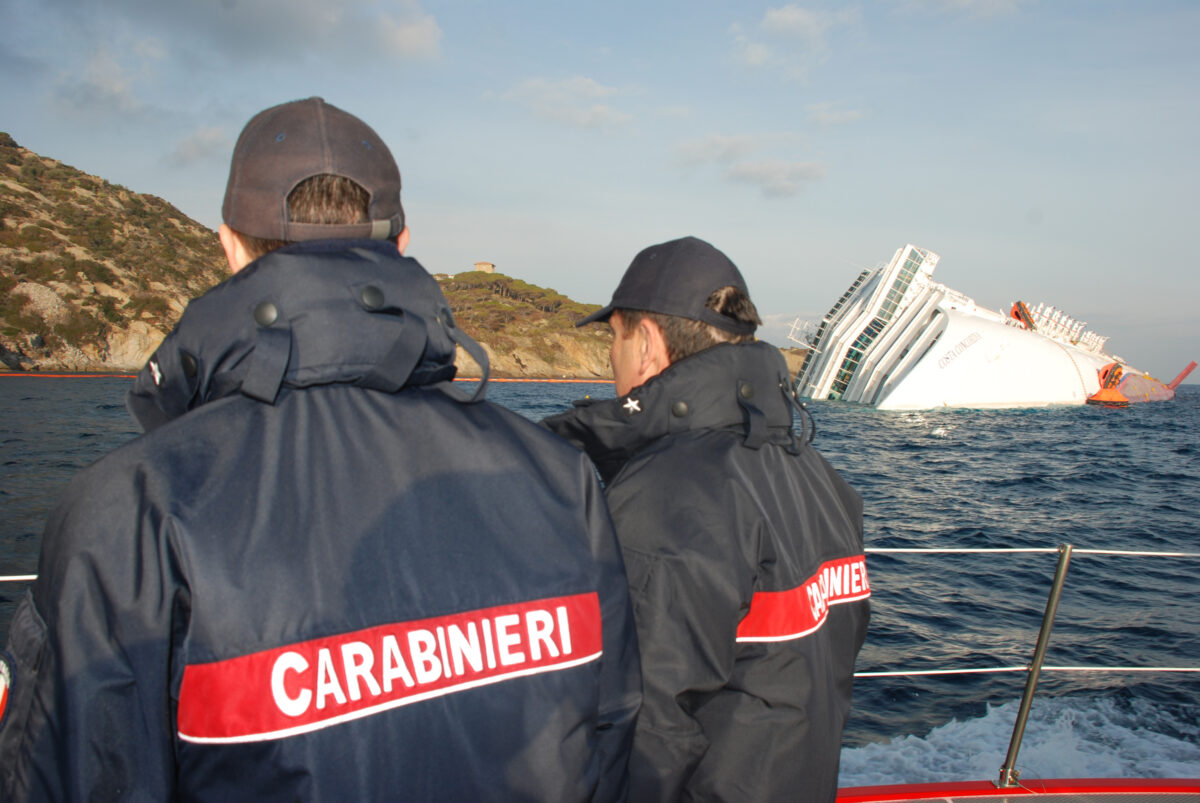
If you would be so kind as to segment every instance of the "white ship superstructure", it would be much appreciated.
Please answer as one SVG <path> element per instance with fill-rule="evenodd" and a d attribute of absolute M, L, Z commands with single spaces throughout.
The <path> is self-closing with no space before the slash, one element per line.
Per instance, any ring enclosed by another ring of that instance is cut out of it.
<path fill-rule="evenodd" d="M 1100 388 L 1099 370 L 1119 359 L 1103 352 L 1107 338 L 1086 330 L 1085 324 L 1052 307 L 1015 304 L 1011 315 L 979 307 L 974 300 L 931 279 L 940 257 L 936 253 L 910 244 L 898 250 L 887 266 L 862 272 L 824 318 L 811 341 L 797 380 L 798 394 L 815 399 L 836 399 L 896 410 L 942 407 L 1021 407 L 1082 404 Z"/>

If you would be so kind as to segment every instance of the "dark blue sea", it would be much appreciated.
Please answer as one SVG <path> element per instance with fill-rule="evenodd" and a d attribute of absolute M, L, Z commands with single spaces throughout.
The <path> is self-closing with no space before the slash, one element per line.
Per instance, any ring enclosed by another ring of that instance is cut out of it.
<path fill-rule="evenodd" d="M 941 410 L 890 414 L 826 401 L 809 404 L 817 429 L 815 444 L 865 497 L 867 548 L 975 549 L 1058 548 L 1187 553 L 1185 557 L 1074 554 L 1044 663 L 1051 667 L 1123 667 L 1122 671 L 1046 671 L 1042 676 L 1018 762 L 1023 777 L 1200 777 L 1200 672 L 1167 672 L 1159 668 L 1200 668 L 1200 386 L 1181 387 L 1177 400 L 1116 410 L 1087 407 L 1008 411 Z M 857 666 L 863 672 L 1018 667 L 1030 663 L 1057 560 L 1056 553 L 871 553 L 867 557 L 873 589 L 871 627 Z M 842 786 L 963 779 L 996 780 L 1005 757 L 1025 677 L 1023 671 L 863 678 L 856 680 L 853 716 L 844 735 Z M 138 433 L 122 404 L 127 378 L 55 379 L 0 375 L 0 575 L 36 573 L 41 526 L 73 473 Z M 488 397 L 536 421 L 585 395 L 611 397 L 610 385 L 505 383 L 491 385 Z M 26 582 L 0 584 L 0 629 L 2 636 Z"/>

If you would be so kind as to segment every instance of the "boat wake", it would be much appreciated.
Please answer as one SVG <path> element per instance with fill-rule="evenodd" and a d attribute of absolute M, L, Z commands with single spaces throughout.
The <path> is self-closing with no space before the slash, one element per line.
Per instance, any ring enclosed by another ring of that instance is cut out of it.
<path fill-rule="evenodd" d="M 1200 706 L 1158 704 L 1144 699 L 1115 700 L 1086 697 L 1039 698 L 1034 704 L 1016 763 L 1023 779 L 1072 778 L 1173 778 L 1200 777 Z M 959 781 L 964 779 L 995 780 L 1003 763 L 1019 705 L 1014 701 L 989 707 L 985 716 L 964 721 L 954 720 L 936 728 L 923 737 L 907 736 L 887 742 L 844 749 L 841 756 L 840 787 Z"/>

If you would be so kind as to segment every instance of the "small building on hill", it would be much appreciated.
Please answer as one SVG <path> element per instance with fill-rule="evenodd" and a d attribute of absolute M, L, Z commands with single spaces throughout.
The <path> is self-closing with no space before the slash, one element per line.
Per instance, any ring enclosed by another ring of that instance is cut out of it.
<path fill-rule="evenodd" d="M 487 273 L 495 273 L 495 266 L 493 263 L 485 261 L 480 261 L 475 263 L 474 264 L 474 270 Z"/>

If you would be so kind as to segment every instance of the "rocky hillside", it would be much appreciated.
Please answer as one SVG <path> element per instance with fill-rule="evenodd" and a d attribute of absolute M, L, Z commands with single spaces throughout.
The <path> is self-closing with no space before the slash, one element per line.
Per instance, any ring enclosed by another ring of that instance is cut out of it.
<path fill-rule="evenodd" d="M 6 134 L 0 133 L 0 360 L 10 369 L 128 370 L 141 364 L 181 314 L 187 299 L 206 290 L 224 276 L 225 262 L 213 232 L 188 218 L 162 199 L 133 192 L 22 148 Z"/>
<path fill-rule="evenodd" d="M 574 322 L 598 307 L 575 302 L 551 289 L 544 289 L 501 274 L 474 271 L 451 276 L 437 276 L 454 313 L 457 325 L 481 343 L 488 354 L 493 376 L 505 377 L 534 377 L 611 378 L 609 351 L 611 336 L 606 326 L 592 326 L 575 329 Z M 477 375 L 478 367 L 460 349 L 457 361 L 461 375 Z"/>
<path fill-rule="evenodd" d="M 214 232 L 186 216 L 160 198 L 131 191 L 20 147 L 8 134 L 0 134 L 0 360 L 8 370 L 133 371 L 141 366 L 181 315 L 188 301 L 225 277 L 228 268 Z M 502 274 L 471 272 L 439 278 L 460 326 L 483 344 L 489 355 L 494 377 L 608 377 L 608 334 L 604 326 L 574 330 L 573 321 L 595 308 Z M 478 375 L 472 360 L 460 353 L 460 374 Z"/>

